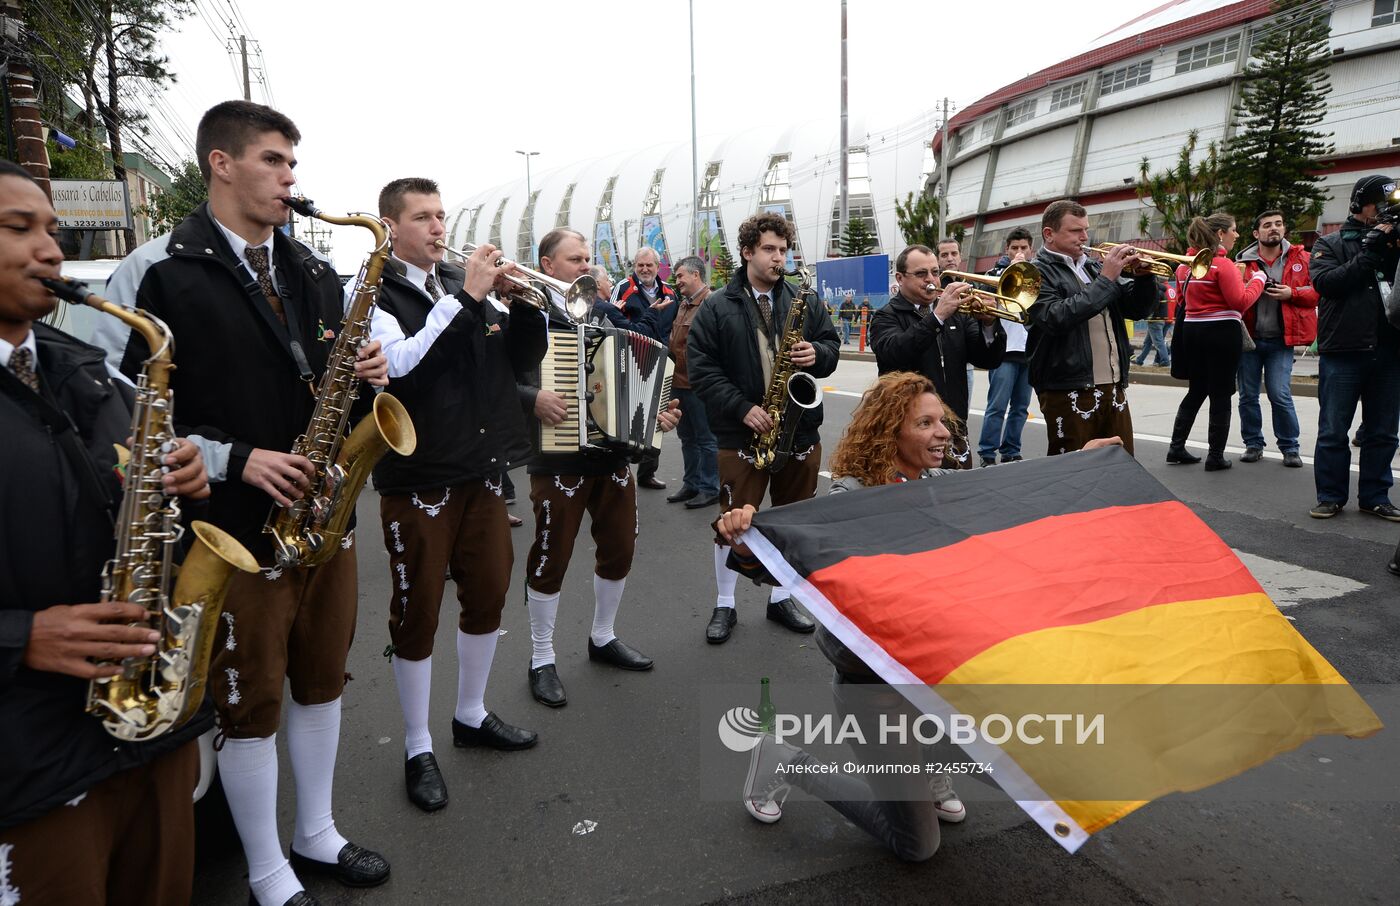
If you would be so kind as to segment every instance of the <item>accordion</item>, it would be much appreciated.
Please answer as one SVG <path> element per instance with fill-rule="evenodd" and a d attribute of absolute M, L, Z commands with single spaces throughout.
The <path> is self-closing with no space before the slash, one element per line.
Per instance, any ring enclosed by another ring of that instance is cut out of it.
<path fill-rule="evenodd" d="M 553 427 L 536 421 L 536 450 L 541 453 L 572 453 L 621 454 L 635 460 L 660 447 L 661 435 L 656 418 L 670 401 L 672 364 L 665 345 L 640 334 L 608 326 L 581 325 L 573 329 L 549 331 L 549 348 L 541 364 L 541 389 L 554 391 L 565 397 L 567 413 L 563 421 Z"/>

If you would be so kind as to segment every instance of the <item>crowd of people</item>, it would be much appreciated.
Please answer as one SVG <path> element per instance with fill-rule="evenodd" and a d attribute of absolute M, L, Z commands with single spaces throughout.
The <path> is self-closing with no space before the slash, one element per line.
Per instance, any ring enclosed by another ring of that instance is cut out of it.
<path fill-rule="evenodd" d="M 331 808 L 348 656 L 358 617 L 358 541 L 353 528 L 320 565 L 281 563 L 264 528 L 270 513 L 304 499 L 319 467 L 292 448 L 309 420 L 345 308 L 345 291 L 326 262 L 285 233 L 299 131 L 287 116 L 260 104 L 231 100 L 205 112 L 195 143 L 209 201 L 123 261 L 108 285 L 112 303 L 160 318 L 176 336 L 171 384 L 180 439 L 170 445 L 161 485 L 245 545 L 261 569 L 232 579 L 216 630 L 206 706 L 180 729 L 151 741 L 113 739 L 84 709 L 88 685 L 154 653 L 161 634 L 140 603 L 101 600 L 123 475 L 115 460 L 151 350 L 144 336 L 112 318 L 88 346 L 40 322 L 56 302 L 40 279 L 58 279 L 57 217 L 44 191 L 22 168 L 0 162 L 0 387 L 7 535 L 0 594 L 0 713 L 13 742 L 0 750 L 0 898 L 6 902 L 187 903 L 192 885 L 196 737 L 217 726 L 217 764 L 246 862 L 252 903 L 314 905 L 301 879 L 318 873 L 359 888 L 385 883 L 390 860 L 342 834 Z M 569 703 L 553 641 L 565 575 L 587 514 L 594 544 L 588 660 L 623 671 L 649 671 L 654 660 L 618 638 L 617 621 L 638 541 L 638 488 L 664 489 L 653 454 L 634 464 L 625 453 L 540 452 L 539 433 L 580 413 L 541 373 L 550 349 L 579 319 L 557 287 L 595 277 L 590 321 L 653 339 L 674 359 L 673 397 L 655 427 L 679 432 L 685 478 L 667 500 L 710 512 L 716 601 L 704 638 L 722 645 L 737 629 L 737 580 L 762 576 L 740 537 L 755 509 L 813 498 L 823 458 L 821 404 L 789 409 L 787 465 L 772 473 L 755 462 L 754 440 L 776 427 L 765 401 L 778 362 L 820 380 L 836 369 L 843 341 L 821 301 L 782 278 L 794 227 L 778 213 L 756 213 L 737 228 L 741 264 L 724 287 L 711 291 L 702 258 L 677 261 L 672 286 L 658 279 L 659 258 L 645 248 L 614 290 L 582 233 L 560 226 L 539 240 L 539 272 L 555 282 L 529 302 L 510 281 L 517 268 L 486 243 L 455 266 L 444 261 L 445 212 L 436 182 L 408 177 L 383 186 L 377 204 L 392 241 L 367 342 L 353 355 L 356 378 L 393 393 L 412 417 L 418 443 L 411 453 L 388 453 L 373 470 L 392 593 L 383 605 L 389 658 L 403 719 L 405 796 L 426 813 L 450 803 L 430 732 L 434 646 L 446 582 L 457 587 L 456 694 L 449 726 L 454 746 L 514 751 L 535 746 L 538 734 L 500 718 L 484 700 L 515 560 L 507 508 L 510 469 L 527 466 L 534 535 L 523 563 L 532 649 L 525 679 L 535 701 L 553 708 Z M 995 318 L 966 281 L 938 279 L 963 267 L 957 242 L 909 246 L 896 257 L 894 297 L 868 323 L 881 377 L 862 400 L 829 461 L 835 494 L 971 468 L 969 365 L 989 370 L 989 401 L 976 451 L 982 466 L 1017 462 L 1032 389 L 1045 416 L 1049 456 L 1115 443 L 1133 452 L 1127 322 L 1153 316 L 1169 292 L 1138 249 L 1124 245 L 1090 258 L 1086 209 L 1066 199 L 1044 209 L 1037 251 L 1029 231 L 1012 232 L 998 269 L 1029 261 L 1042 279 L 1023 324 Z M 1361 405 L 1361 509 L 1400 522 L 1388 498 L 1400 400 L 1400 330 L 1384 313 L 1400 252 L 1377 210 L 1394 184 L 1375 176 L 1356 185 L 1349 222 L 1306 255 L 1286 243 L 1278 212 L 1261 213 L 1242 273 L 1223 254 L 1234 242 L 1234 220 L 1221 214 L 1193 224 L 1193 239 L 1217 254 L 1208 275 L 1177 281 L 1184 306 L 1173 358 L 1191 378 L 1177 423 L 1187 429 L 1205 399 L 1211 400 L 1209 468 L 1220 468 L 1236 374 L 1269 388 L 1280 449 L 1297 457 L 1297 426 L 1280 420 L 1274 390 L 1310 329 L 1306 309 L 1319 307 L 1322 410 L 1316 459 L 1318 518 L 1336 515 L 1348 497 L 1348 424 Z M 927 859 L 938 847 L 938 821 L 963 821 L 967 811 L 944 777 L 910 790 L 855 789 L 841 779 L 811 780 L 809 790 L 906 859 Z M 806 756 L 768 742 L 755 749 L 743 803 L 757 821 L 778 821 L 784 792 L 775 767 Z M 823 628 L 816 641 L 836 669 L 836 689 L 879 679 Z M 818 630 L 787 588 L 772 588 L 765 618 L 797 634 Z M 277 814 L 280 758 L 287 758 L 296 789 L 293 835 L 285 848 Z M 1263 447 L 1256 404 L 1252 421 L 1241 412 L 1250 453 Z M 1169 460 L 1189 463 L 1184 429 L 1169 449 Z M 784 330 L 800 310 L 800 335 Z"/>

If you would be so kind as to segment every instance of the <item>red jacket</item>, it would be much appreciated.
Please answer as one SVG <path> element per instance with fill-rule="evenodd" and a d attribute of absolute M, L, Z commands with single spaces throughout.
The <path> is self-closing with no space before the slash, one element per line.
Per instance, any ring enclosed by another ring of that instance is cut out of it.
<path fill-rule="evenodd" d="M 1303 246 L 1291 243 L 1284 257 L 1283 278 L 1280 282 L 1293 289 L 1293 297 L 1280 305 L 1286 345 L 1297 347 L 1310 345 L 1317 338 L 1319 293 L 1311 285 L 1309 266 L 1309 253 Z M 1242 252 L 1240 257 L 1251 274 L 1259 269 L 1258 261 L 1245 255 L 1257 253 L 1257 249 L 1252 247 Z M 1244 322 L 1253 336 L 1256 313 L 1251 309 L 1244 314 Z"/>
<path fill-rule="evenodd" d="M 1240 314 L 1249 311 L 1262 293 L 1264 285 L 1263 278 L 1244 280 L 1236 266 L 1228 257 L 1223 249 L 1217 249 L 1209 271 L 1205 276 L 1186 283 L 1187 265 L 1179 266 L 1177 272 L 1178 286 L 1185 285 L 1186 321 L 1239 320 Z M 1196 255 L 1196 249 L 1187 249 L 1187 255 Z"/>

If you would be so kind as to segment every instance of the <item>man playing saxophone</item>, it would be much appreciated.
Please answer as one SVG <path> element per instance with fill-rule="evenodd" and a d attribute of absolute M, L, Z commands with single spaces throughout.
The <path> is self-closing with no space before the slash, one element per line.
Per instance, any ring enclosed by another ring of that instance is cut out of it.
<path fill-rule="evenodd" d="M 0 748 L 0 903 L 184 904 L 190 897 L 194 863 L 192 795 L 200 772 L 195 738 L 211 726 L 211 712 L 205 708 L 187 723 L 147 742 L 122 742 L 107 734 L 100 720 L 84 711 L 89 681 L 121 672 L 113 660 L 153 656 L 159 632 L 131 624 L 148 618 L 145 606 L 121 601 L 98 602 L 102 568 L 113 553 L 113 519 L 123 491 L 114 445 L 126 444 L 132 420 L 126 386 L 109 378 L 99 351 L 37 321 L 56 303 L 39 278 L 57 279 L 62 255 L 56 242 L 57 217 L 43 190 L 16 164 L 0 160 L 0 224 L 6 236 L 0 255 L 0 433 L 0 518 L 5 520 L 0 556 L 0 722 L 7 740 Z M 205 467 L 196 445 L 184 440 L 164 458 L 163 490 L 168 494 L 208 497 Z"/>
<path fill-rule="evenodd" d="M 244 544 L 263 568 L 261 574 L 236 576 L 228 591 L 209 687 L 221 721 L 220 775 L 247 860 L 253 898 L 264 906 L 312 903 L 295 870 L 333 875 L 348 886 L 371 886 L 387 880 L 390 866 L 382 856 L 347 841 L 335 827 L 331 805 L 346 661 L 356 621 L 357 581 L 353 531 L 347 533 L 335 555 L 317 567 L 277 567 L 265 525 L 270 510 L 302 498 L 316 472 L 308 459 L 287 452 L 312 418 L 318 384 L 343 323 L 343 289 L 328 263 L 278 229 L 287 223 L 299 130 L 286 116 L 261 104 L 230 100 L 207 110 L 197 129 L 196 152 L 210 198 L 166 236 L 146 242 L 122 263 L 108 285 L 113 301 L 150 312 L 168 323 L 177 340 L 172 388 L 179 402 L 177 430 L 201 443 L 211 482 L 210 519 Z M 283 685 L 288 679 L 292 695 L 284 716 L 297 803 L 290 865 L 281 846 L 277 823 L 277 731 L 283 720 Z M 102 343 L 130 377 L 148 354 L 144 340 L 107 329 Z M 387 361 L 373 341 L 359 351 L 354 374 L 371 384 L 387 384 Z"/>
<path fill-rule="evenodd" d="M 813 497 L 822 458 L 818 429 L 822 421 L 821 403 L 807 410 L 788 405 L 785 418 L 799 419 L 789 460 L 776 474 L 755 467 L 750 451 L 756 435 L 770 431 L 775 425 L 762 404 L 771 381 L 790 307 L 801 302 L 783 276 L 789 247 L 796 236 L 791 223 L 777 213 L 759 213 L 742 222 L 737 238 L 744 263 L 724 289 L 712 294 L 695 316 L 687 342 L 688 373 L 692 389 L 704 406 L 719 446 L 720 512 L 746 505 L 760 506 L 767 491 L 775 506 Z M 800 336 L 790 349 L 790 365 L 818 379 L 835 371 L 841 341 L 818 296 L 812 293 Z M 727 640 L 737 619 L 734 596 L 738 575 L 726 567 L 729 547 L 716 543 L 714 557 L 717 592 L 716 605 L 706 631 L 707 641 L 716 645 Z M 796 607 L 786 589 L 773 589 L 766 617 L 798 633 L 812 632 L 816 625 Z"/>

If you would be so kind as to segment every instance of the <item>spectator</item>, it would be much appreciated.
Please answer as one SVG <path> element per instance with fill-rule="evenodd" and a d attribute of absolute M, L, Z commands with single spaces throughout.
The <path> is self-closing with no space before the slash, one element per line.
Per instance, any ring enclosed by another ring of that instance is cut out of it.
<path fill-rule="evenodd" d="M 675 286 L 680 298 L 669 338 L 670 353 L 675 363 L 672 380 L 672 388 L 684 415 L 677 429 L 682 448 L 684 477 L 682 489 L 667 497 L 667 502 L 685 502 L 686 509 L 697 509 L 715 505 L 718 499 L 719 481 L 716 437 L 710 429 L 705 409 L 691 389 L 687 368 L 687 343 L 690 327 L 697 310 L 710 293 L 705 264 L 700 258 L 692 256 L 680 260 L 673 273 Z"/>
<path fill-rule="evenodd" d="M 1000 365 L 989 371 L 989 387 L 979 443 L 979 454 L 982 467 L 996 465 L 998 453 L 1003 463 L 1021 460 L 1021 434 L 1027 418 L 1031 390 L 1025 352 L 1027 332 L 1022 324 L 1007 321 L 1003 326 L 1007 336 L 1007 349 Z M 1004 252 L 988 275 L 998 276 L 1013 263 L 1028 261 L 1032 253 L 1032 237 L 1028 230 L 1016 227 L 1008 235 Z"/>
<path fill-rule="evenodd" d="M 857 314 L 853 291 L 847 291 L 839 309 L 839 319 L 841 323 L 842 343 L 849 344 L 853 322 Z"/>

